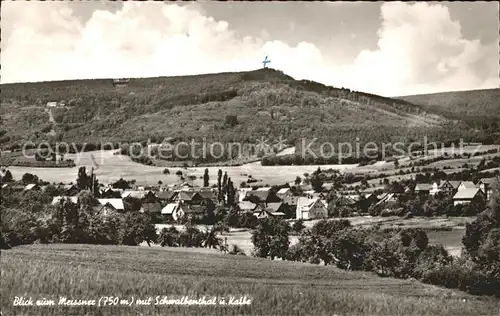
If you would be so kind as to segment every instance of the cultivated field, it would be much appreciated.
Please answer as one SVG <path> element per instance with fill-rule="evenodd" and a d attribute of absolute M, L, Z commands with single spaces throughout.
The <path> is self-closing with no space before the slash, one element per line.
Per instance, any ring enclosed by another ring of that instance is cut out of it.
<path fill-rule="evenodd" d="M 79 166 L 86 166 L 88 170 L 93 166 L 91 155 L 93 155 L 99 167 L 95 172 L 100 183 L 110 183 L 122 178 L 129 180 L 135 179 L 138 184 L 156 185 L 160 179 L 164 184 L 180 183 L 179 178 L 175 175 L 176 171 L 181 170 L 186 174 L 198 177 L 193 183 L 200 186 L 204 185 L 201 178 L 204 173 L 205 167 L 190 168 L 186 169 L 180 168 L 168 168 L 171 174 L 167 175 L 162 174 L 164 168 L 149 166 L 133 162 L 128 156 L 120 155 L 114 155 L 112 151 L 107 150 L 65 155 L 65 158 L 74 160 L 77 167 L 73 168 L 40 168 L 18 167 L 8 167 L 15 179 L 20 179 L 25 172 L 36 174 L 40 178 L 46 181 L 67 183 L 76 181 Z M 257 183 L 261 185 L 267 184 L 271 185 L 294 181 L 297 176 L 301 176 L 305 173 L 311 173 L 317 169 L 318 165 L 296 166 L 263 166 L 258 162 L 235 167 L 208 167 L 211 176 L 210 184 L 216 184 L 217 173 L 220 168 L 227 174 L 238 187 L 241 181 L 249 180 L 247 175 L 252 175 L 253 179 L 263 180 Z M 321 165 L 321 169 L 343 169 L 352 168 L 358 165 Z"/>
<path fill-rule="evenodd" d="M 366 272 L 346 272 L 337 268 L 283 261 L 275 261 L 239 256 L 194 253 L 180 249 L 114 246 L 68 245 L 55 244 L 22 246 L 2 252 L 1 262 L 2 286 L 1 306 L 3 315 L 210 315 L 418 315 L 498 315 L 500 304 L 498 300 L 471 296 L 464 293 L 422 284 L 416 281 L 381 278 Z M 99 300 L 100 296 L 118 296 L 122 298 L 147 299 L 165 295 L 170 297 L 189 296 L 192 300 L 202 296 L 213 297 L 246 296 L 251 299 L 250 305 L 238 306 L 234 305 L 190 306 L 181 305 L 96 307 L 88 306 L 75 306 L 13 307 L 14 296 L 53 299 L 58 303 L 59 296 L 65 296 L 69 299 Z"/>

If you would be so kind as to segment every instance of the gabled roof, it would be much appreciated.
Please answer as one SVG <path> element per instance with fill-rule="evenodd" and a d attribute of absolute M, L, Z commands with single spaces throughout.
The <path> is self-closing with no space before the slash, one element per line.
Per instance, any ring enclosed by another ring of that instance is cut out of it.
<path fill-rule="evenodd" d="M 440 183 L 439 188 L 443 188 L 449 186 L 450 186 L 454 189 L 457 189 L 461 183 L 463 181 L 450 181 L 446 180 Z"/>
<path fill-rule="evenodd" d="M 272 212 L 276 212 L 280 209 L 283 204 L 284 203 L 278 202 L 276 203 L 268 203 L 265 208 L 265 210 L 266 210 L 272 213 Z"/>
<path fill-rule="evenodd" d="M 67 199 L 71 201 L 72 203 L 77 204 L 78 202 L 78 197 L 76 196 L 55 196 L 57 197 L 53 197 L 51 204 L 54 205 L 58 204 L 62 199 Z"/>
<path fill-rule="evenodd" d="M 471 181 L 464 181 L 462 182 L 461 182 L 460 186 L 461 186 L 466 189 L 474 189 L 478 187 Z"/>
<path fill-rule="evenodd" d="M 204 198 L 197 192 L 191 191 L 180 191 L 177 198 L 180 200 L 186 201 L 190 201 L 196 198 L 200 199 Z"/>
<path fill-rule="evenodd" d="M 114 198 L 110 199 L 98 199 L 99 204 L 103 205 L 110 204 L 114 209 L 119 210 L 124 210 L 123 200 L 118 198 Z"/>
<path fill-rule="evenodd" d="M 161 212 L 162 208 L 160 203 L 156 202 L 152 203 L 143 203 L 140 210 L 141 212 L 152 213 Z"/>
<path fill-rule="evenodd" d="M 259 217 L 264 214 L 267 214 L 271 216 L 284 216 L 286 215 L 282 212 L 277 212 L 266 210 L 260 210 L 262 211 L 258 212 L 257 217 Z"/>
<path fill-rule="evenodd" d="M 249 201 L 242 201 L 244 202 L 239 202 L 238 205 L 240 209 L 240 210 L 245 211 L 253 211 L 256 207 L 257 209 L 257 204 L 253 203 Z"/>
<path fill-rule="evenodd" d="M 488 184 L 486 185 L 491 185 L 495 183 L 500 180 L 497 178 L 484 178 L 480 180 L 479 183 Z"/>
<path fill-rule="evenodd" d="M 467 189 L 462 189 L 457 191 L 457 192 L 453 197 L 454 200 L 464 200 L 473 199 L 479 192 L 483 193 L 482 192 L 479 188 L 465 188 Z"/>
<path fill-rule="evenodd" d="M 291 191 L 290 188 L 280 188 L 282 189 L 278 190 L 277 194 L 285 194 Z"/>
<path fill-rule="evenodd" d="M 127 190 L 122 192 L 122 198 L 130 197 L 140 199 L 144 198 L 147 192 L 148 191 L 138 190 Z"/>
<path fill-rule="evenodd" d="M 157 193 L 157 195 L 158 199 L 163 200 L 172 200 L 178 193 L 174 191 L 161 191 Z"/>
<path fill-rule="evenodd" d="M 161 210 L 161 214 L 163 214 L 172 215 L 175 210 L 179 207 L 179 203 L 169 203 Z"/>
<path fill-rule="evenodd" d="M 299 199 L 297 201 L 297 208 L 298 208 L 302 211 L 307 211 L 319 203 L 321 203 L 321 207 L 325 207 L 325 206 L 321 201 L 320 199 L 316 198 L 310 199 L 306 197 L 299 197 Z"/>
<path fill-rule="evenodd" d="M 246 198 L 249 198 L 250 196 L 254 196 L 258 198 L 261 201 L 266 201 L 269 195 L 269 192 L 267 191 L 261 191 L 256 190 L 252 191 L 248 191 L 246 194 Z"/>
<path fill-rule="evenodd" d="M 430 191 L 432 188 L 432 184 L 424 183 L 420 183 L 416 184 L 416 185 L 414 190 L 417 191 Z"/>

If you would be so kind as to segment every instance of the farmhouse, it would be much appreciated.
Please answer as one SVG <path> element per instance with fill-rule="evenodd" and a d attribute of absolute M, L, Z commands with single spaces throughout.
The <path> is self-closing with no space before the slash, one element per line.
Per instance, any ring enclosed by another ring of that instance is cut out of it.
<path fill-rule="evenodd" d="M 111 216 L 116 216 L 120 214 L 121 214 L 121 210 L 116 209 L 116 207 L 112 204 L 108 202 L 103 205 L 97 207 L 95 215 L 98 216 L 108 217 Z"/>
<path fill-rule="evenodd" d="M 123 194 L 124 191 L 120 189 L 114 189 L 109 187 L 104 189 L 103 189 L 100 194 L 101 198 L 121 198 Z"/>
<path fill-rule="evenodd" d="M 305 197 L 301 197 L 297 200 L 296 215 L 296 219 L 302 219 L 304 220 L 313 219 L 328 218 L 328 212 L 326 206 L 318 198 L 310 199 Z"/>
<path fill-rule="evenodd" d="M 453 199 L 454 205 L 463 204 L 467 204 L 475 202 L 479 203 L 484 202 L 486 197 L 482 190 L 478 188 L 468 188 L 466 189 L 461 189 L 457 191 L 457 192 L 453 197 Z"/>
<path fill-rule="evenodd" d="M 161 213 L 162 207 L 160 203 L 158 202 L 153 202 L 149 203 L 142 203 L 141 208 L 139 211 L 139 212 L 144 213 Z"/>
<path fill-rule="evenodd" d="M 162 202 L 170 203 L 171 202 L 175 199 L 178 193 L 179 192 L 171 191 L 161 191 L 157 193 L 157 198 Z"/>
<path fill-rule="evenodd" d="M 174 202 L 176 203 L 171 203 L 166 205 L 161 211 L 161 214 L 171 218 L 176 221 L 177 221 L 186 216 L 191 216 L 197 214 L 202 214 L 203 212 L 202 208 L 193 207 L 195 208 L 193 208 L 186 204 L 182 202 Z"/>
<path fill-rule="evenodd" d="M 414 191 L 415 193 L 421 195 L 429 195 L 432 188 L 432 185 L 427 183 L 419 183 L 415 185 Z"/>
<path fill-rule="evenodd" d="M 175 199 L 176 201 L 184 203 L 193 204 L 199 204 L 202 202 L 203 198 L 198 192 L 190 191 L 179 191 Z"/>
<path fill-rule="evenodd" d="M 256 214 L 254 213 L 256 217 L 260 219 L 260 218 L 275 217 L 281 217 L 281 218 L 285 217 L 285 213 L 281 212 L 274 212 L 264 209 L 266 210 L 261 210 L 260 212 Z"/>
<path fill-rule="evenodd" d="M 260 213 L 260 212 L 262 209 L 262 207 L 258 204 L 248 201 L 243 201 L 238 203 L 238 208 L 243 212 Z"/>
<path fill-rule="evenodd" d="M 436 181 L 433 185 L 433 191 L 432 189 L 431 194 L 433 195 L 439 192 L 442 192 L 448 194 L 452 194 L 456 193 L 457 190 L 461 183 L 461 181 L 454 181 L 444 180 L 439 184 L 437 190 L 434 187 L 434 186 L 438 186 L 437 185 Z M 433 192 L 434 190 L 434 194 L 433 193 Z"/>

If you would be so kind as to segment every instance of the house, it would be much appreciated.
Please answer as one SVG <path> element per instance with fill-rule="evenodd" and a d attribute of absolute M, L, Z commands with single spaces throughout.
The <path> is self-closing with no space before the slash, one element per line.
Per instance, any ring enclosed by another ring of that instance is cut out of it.
<path fill-rule="evenodd" d="M 123 192 L 125 192 L 121 189 L 116 189 L 108 187 L 109 188 L 102 189 L 100 195 L 101 198 L 122 198 Z"/>
<path fill-rule="evenodd" d="M 104 198 L 106 199 L 97 199 L 100 205 L 104 206 L 108 204 L 112 206 L 115 211 L 121 212 L 125 210 L 124 207 L 123 200 L 120 198 L 108 198 L 110 199 Z"/>
<path fill-rule="evenodd" d="M 286 208 L 288 207 L 283 203 L 281 202 L 276 202 L 274 203 L 269 203 L 259 212 L 254 212 L 254 214 L 257 218 L 261 218 L 271 216 L 285 217 L 287 212 Z"/>
<path fill-rule="evenodd" d="M 478 185 L 481 190 L 482 190 L 484 194 L 485 192 L 486 200 L 489 200 L 492 192 L 492 187 L 494 184 L 495 183 L 499 182 L 500 180 L 499 178 L 484 178 L 480 180 L 479 179 Z"/>
<path fill-rule="evenodd" d="M 285 217 L 285 213 L 281 212 L 272 212 L 268 210 L 261 210 L 260 212 L 256 214 L 254 213 L 255 216 L 260 219 L 260 218 L 275 217 L 279 217 L 283 218 Z"/>
<path fill-rule="evenodd" d="M 462 182 L 461 182 L 457 189 L 459 191 L 465 189 L 474 189 L 478 187 L 471 181 L 464 181 Z"/>
<path fill-rule="evenodd" d="M 430 194 L 430 190 L 432 189 L 432 185 L 427 183 L 419 183 L 415 185 L 414 192 L 417 194 L 422 195 L 426 195 Z"/>
<path fill-rule="evenodd" d="M 142 203 L 141 208 L 139 211 L 141 213 L 161 213 L 162 207 L 160 203 L 158 202 L 150 202 L 152 203 L 145 202 L 147 203 Z"/>
<path fill-rule="evenodd" d="M 161 191 L 157 193 L 157 198 L 162 202 L 170 203 L 175 200 L 176 196 L 177 196 L 178 192 L 172 191 Z"/>
<path fill-rule="evenodd" d="M 267 200 L 270 192 L 266 191 L 252 190 L 254 191 L 249 191 L 247 192 L 245 197 L 244 197 L 243 201 L 251 201 L 255 203 L 265 203 Z"/>
<path fill-rule="evenodd" d="M 142 190 L 126 190 L 122 193 L 121 197 L 124 198 L 130 197 L 142 200 L 145 196 L 146 192 Z"/>
<path fill-rule="evenodd" d="M 53 197 L 53 199 L 51 203 L 51 205 L 57 205 L 61 200 L 66 199 L 71 201 L 72 203 L 77 204 L 78 202 L 78 197 L 76 196 L 55 196 L 57 197 Z"/>
<path fill-rule="evenodd" d="M 24 187 L 24 190 L 27 191 L 37 191 L 41 189 L 39 185 L 35 183 L 33 184 L 29 184 Z"/>
<path fill-rule="evenodd" d="M 173 220 L 177 221 L 183 217 L 197 214 L 201 214 L 203 213 L 203 209 L 199 207 L 193 207 L 193 208 L 186 204 L 181 202 L 177 202 L 173 203 L 170 203 L 165 206 L 161 211 L 161 215 L 165 215 L 168 217 L 172 217 Z"/>
<path fill-rule="evenodd" d="M 197 192 L 191 191 L 179 191 L 175 199 L 176 201 L 184 203 L 193 204 L 199 204 L 203 201 L 203 197 Z"/>
<path fill-rule="evenodd" d="M 290 206 L 294 206 L 294 208 L 297 204 L 297 201 L 299 197 L 298 196 L 290 195 L 292 196 L 287 196 L 282 199 L 282 202 Z"/>
<path fill-rule="evenodd" d="M 238 191 L 238 201 L 241 202 L 245 199 L 247 192 L 252 191 L 252 188 L 240 188 Z"/>
<path fill-rule="evenodd" d="M 122 211 L 118 210 L 110 203 L 106 203 L 103 205 L 99 205 L 96 209 L 95 216 L 101 216 L 105 217 L 114 216 L 120 215 Z"/>
<path fill-rule="evenodd" d="M 480 203 L 485 201 L 486 197 L 482 190 L 476 187 L 477 188 L 471 188 L 459 189 L 457 192 L 453 197 L 453 199 L 454 205 L 463 204 L 468 204 L 474 202 L 478 202 Z"/>
<path fill-rule="evenodd" d="M 217 196 L 216 195 L 213 191 L 209 190 L 200 190 L 202 191 L 198 192 L 199 194 L 203 199 L 204 200 L 209 200 L 213 202 L 215 202 L 217 200 Z"/>
<path fill-rule="evenodd" d="M 444 180 L 439 184 L 438 191 L 435 193 L 440 192 L 441 192 L 449 194 L 455 194 L 459 187 L 461 183 L 461 181 L 452 181 Z"/>
<path fill-rule="evenodd" d="M 296 215 L 296 219 L 302 219 L 304 220 L 313 219 L 328 218 L 328 212 L 326 206 L 318 198 L 312 199 L 305 197 L 301 197 L 297 200 Z"/>
<path fill-rule="evenodd" d="M 290 188 L 283 188 L 279 190 L 278 190 L 276 194 L 278 198 L 280 198 L 282 200 L 286 197 L 294 195 L 292 193 L 292 192 Z"/>
<path fill-rule="evenodd" d="M 259 213 L 262 209 L 262 207 L 258 204 L 248 201 L 243 201 L 238 203 L 238 207 L 240 210 L 240 211 L 244 212 Z"/>

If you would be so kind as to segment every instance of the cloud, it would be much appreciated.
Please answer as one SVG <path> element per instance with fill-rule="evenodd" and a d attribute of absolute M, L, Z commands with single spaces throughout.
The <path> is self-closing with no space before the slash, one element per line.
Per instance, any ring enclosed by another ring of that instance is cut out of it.
<path fill-rule="evenodd" d="M 198 4 L 180 5 L 168 3 L 125 2 L 122 8 L 113 13 L 101 10 L 96 11 L 84 23 L 62 2 L 27 3 L 9 2 L 2 14 L 15 27 L 3 34 L 2 49 L 2 82 L 36 81 L 87 78 L 142 77 L 250 70 L 258 68 L 263 57 L 269 55 L 272 66 L 298 79 L 309 79 L 336 86 L 386 95 L 397 95 L 499 86 L 498 72 L 478 73 L 477 66 L 487 58 L 496 68 L 498 60 L 492 46 L 484 45 L 477 40 L 469 40 L 462 37 L 459 23 L 451 20 L 448 10 L 444 5 L 386 3 L 381 6 L 382 25 L 379 31 L 378 49 L 361 51 L 351 64 L 338 64 L 329 58 L 327 51 L 322 51 L 313 43 L 301 42 L 294 46 L 282 41 L 273 40 L 263 33 L 260 37 L 250 37 L 240 34 L 225 21 L 217 21 L 203 12 Z"/>

